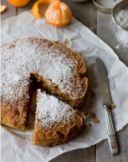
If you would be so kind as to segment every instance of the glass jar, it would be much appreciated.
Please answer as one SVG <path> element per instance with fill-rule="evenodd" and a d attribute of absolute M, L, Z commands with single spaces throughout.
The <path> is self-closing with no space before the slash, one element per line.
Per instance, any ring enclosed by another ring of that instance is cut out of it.
<path fill-rule="evenodd" d="M 89 1 L 87 0 L 70 0 L 70 1 L 78 3 L 83 2 Z"/>

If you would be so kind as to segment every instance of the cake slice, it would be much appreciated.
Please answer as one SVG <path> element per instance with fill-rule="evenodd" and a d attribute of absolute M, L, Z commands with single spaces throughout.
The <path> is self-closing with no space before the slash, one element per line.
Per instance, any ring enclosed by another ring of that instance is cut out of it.
<path fill-rule="evenodd" d="M 48 94 L 45 92 L 41 92 L 39 89 L 37 92 L 37 100 L 36 115 L 34 133 L 33 140 L 33 144 L 38 145 L 46 146 L 50 146 L 60 144 L 65 142 L 69 140 L 77 135 L 83 130 L 84 126 L 84 122 L 82 114 L 81 114 L 76 110 L 75 110 L 69 105 L 60 100 L 56 97 Z"/>

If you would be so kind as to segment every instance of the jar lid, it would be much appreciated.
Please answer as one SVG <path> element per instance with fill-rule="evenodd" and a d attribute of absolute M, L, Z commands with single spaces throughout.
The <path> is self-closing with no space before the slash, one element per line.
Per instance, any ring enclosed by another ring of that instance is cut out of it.
<path fill-rule="evenodd" d="M 117 25 L 123 29 L 127 30 L 128 32 L 128 0 L 124 0 L 120 2 L 121 3 L 116 4 L 112 11 L 112 17 L 114 21 Z"/>
<path fill-rule="evenodd" d="M 105 12 L 111 12 L 116 3 L 116 0 L 92 0 L 94 4 L 100 11 Z"/>

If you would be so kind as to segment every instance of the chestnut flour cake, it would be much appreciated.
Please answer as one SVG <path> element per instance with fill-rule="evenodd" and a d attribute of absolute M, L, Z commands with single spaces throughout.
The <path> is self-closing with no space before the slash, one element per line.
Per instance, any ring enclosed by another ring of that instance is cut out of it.
<path fill-rule="evenodd" d="M 1 50 L 1 90 L 0 94 L 1 104 L 1 123 L 4 125 L 19 129 L 26 129 L 27 127 L 28 116 L 31 108 L 32 96 L 33 89 L 39 88 L 44 90 L 50 95 L 55 95 L 59 99 L 67 103 L 72 106 L 77 108 L 82 104 L 86 94 L 88 82 L 88 80 L 85 76 L 86 70 L 85 64 L 83 59 L 78 53 L 73 51 L 69 48 L 62 44 L 58 43 L 57 44 L 45 39 L 33 37 L 31 38 L 20 39 L 7 44 L 2 45 Z M 60 108 L 63 109 L 63 107 Z"/>
<path fill-rule="evenodd" d="M 69 105 L 60 100 L 56 97 L 52 95 L 47 94 L 38 90 L 37 95 L 37 103 L 36 114 L 35 127 L 34 132 L 33 143 L 39 145 L 48 146 L 55 145 L 66 142 L 67 141 L 72 138 L 78 134 L 82 131 L 84 127 L 84 123 L 83 116 L 76 110 L 75 110 Z"/>

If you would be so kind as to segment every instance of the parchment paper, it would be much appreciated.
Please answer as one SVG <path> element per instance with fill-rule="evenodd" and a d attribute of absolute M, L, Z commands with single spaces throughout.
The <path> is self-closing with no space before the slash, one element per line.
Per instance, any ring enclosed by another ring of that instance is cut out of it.
<path fill-rule="evenodd" d="M 69 142 L 62 145 L 57 146 L 48 148 L 44 147 L 35 146 L 31 144 L 32 132 L 28 132 L 22 133 L 15 132 L 11 129 L 3 127 L 1 127 L 1 131 L 2 151 L 1 153 L 2 157 L 2 162 L 40 162 L 46 162 L 55 157 L 65 152 L 76 149 L 81 148 L 86 148 L 97 143 L 101 141 L 107 137 L 105 123 L 104 112 L 99 91 L 99 86 L 97 80 L 96 70 L 95 65 L 95 58 L 98 57 L 102 59 L 107 67 L 109 80 L 110 82 L 111 93 L 113 101 L 116 105 L 116 109 L 113 109 L 113 113 L 117 131 L 123 128 L 128 122 L 128 69 L 118 58 L 114 51 L 87 28 L 81 24 L 81 23 L 74 19 L 72 23 L 68 27 L 58 29 L 54 27 L 47 25 L 44 20 L 37 20 L 32 16 L 30 12 L 25 12 L 20 15 L 9 19 L 2 22 L 2 26 L 1 39 L 2 43 L 9 42 L 17 38 L 32 36 L 38 36 L 47 38 L 51 40 L 64 42 L 62 41 L 67 40 L 71 43 L 67 45 L 69 45 L 75 50 L 81 53 L 85 59 L 88 66 L 88 71 L 90 82 L 93 86 L 92 87 L 95 94 L 95 98 L 93 102 L 90 106 L 85 109 L 96 113 L 96 115 L 100 121 L 100 123 L 93 123 L 92 127 L 87 127 L 85 131 L 80 136 Z"/>

